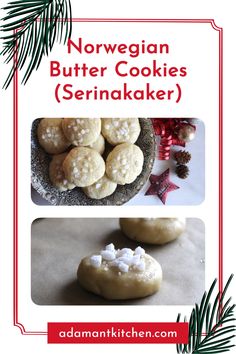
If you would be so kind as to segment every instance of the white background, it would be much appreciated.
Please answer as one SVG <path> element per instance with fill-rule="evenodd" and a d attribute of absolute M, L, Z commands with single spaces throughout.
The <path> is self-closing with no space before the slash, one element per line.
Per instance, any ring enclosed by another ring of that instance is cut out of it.
<path fill-rule="evenodd" d="M 30 159 L 29 136 L 31 121 L 38 116 L 55 116 L 55 106 L 43 103 L 47 98 L 48 82 L 41 77 L 39 71 L 20 95 L 20 100 L 25 105 L 21 108 L 20 145 L 20 176 L 19 185 L 23 187 L 20 192 L 20 201 L 23 207 L 19 215 L 20 239 L 19 249 L 21 257 L 19 272 L 20 290 L 20 320 L 31 330 L 46 330 L 46 321 L 59 320 L 75 321 L 84 320 L 113 320 L 174 321 L 178 312 L 187 314 L 191 311 L 189 307 L 146 309 L 148 308 L 134 308 L 127 311 L 111 311 L 105 317 L 102 309 L 87 309 L 83 311 L 73 309 L 56 307 L 39 307 L 30 302 L 30 221 L 37 216 L 71 216 L 71 208 L 63 208 L 57 209 L 50 207 L 40 210 L 30 202 L 29 171 Z M 228 1 L 226 6 L 220 1 L 199 1 L 195 3 L 187 1 L 170 2 L 145 1 L 145 8 L 142 2 L 129 3 L 120 0 L 119 5 L 106 1 L 81 3 L 72 0 L 73 17 L 129 17 L 152 18 L 214 18 L 216 25 L 224 28 L 224 219 L 224 280 L 235 270 L 233 241 L 234 237 L 234 206 L 233 202 L 235 195 L 232 182 L 234 165 L 234 153 L 232 149 L 235 133 L 234 112 L 235 52 L 234 43 L 235 31 L 232 5 L 234 1 Z M 46 338 L 39 336 L 22 336 L 18 328 L 12 326 L 13 315 L 12 306 L 12 168 L 12 87 L 6 92 L 1 91 L 1 116 L 2 120 L 1 139 L 1 204 L 0 279 L 1 288 L 0 297 L 0 324 L 1 346 L 7 348 L 8 353 L 20 349 L 26 352 L 33 349 L 35 353 L 59 353 L 76 352 L 91 353 L 95 348 L 86 344 L 81 347 L 73 346 L 46 345 Z M 217 78 L 211 77 L 212 81 L 208 82 L 204 77 L 214 72 L 215 58 L 205 56 L 204 48 L 199 46 L 197 50 L 200 59 L 212 63 L 212 67 L 201 76 L 196 74 L 197 86 L 188 86 L 186 101 L 176 106 L 159 105 L 160 116 L 172 109 L 172 116 L 197 116 L 206 123 L 206 190 L 208 194 L 206 200 L 200 207 L 184 208 L 177 207 L 161 208 L 157 211 L 164 216 L 189 216 L 202 218 L 206 224 L 206 289 L 217 274 L 217 247 L 218 225 L 216 195 L 218 190 L 217 151 L 217 104 L 214 99 L 217 82 Z M 150 353 L 175 353 L 175 347 L 168 345 L 139 345 L 120 346 L 100 345 L 99 349 L 106 353 L 127 350 L 134 353 L 140 353 L 147 349 Z M 110 208 L 109 216 L 135 215 L 144 217 L 154 213 L 153 209 L 137 207 L 132 209 L 119 208 Z M 180 57 L 194 64 L 191 54 L 183 51 Z M 74 108 L 69 105 L 60 111 L 60 115 L 68 115 L 68 110 L 74 112 Z M 38 83 L 34 102 L 29 89 L 36 87 L 36 75 Z M 140 115 L 140 107 L 133 106 L 132 115 Z M 212 29 L 208 31 L 214 42 L 217 32 Z M 98 107 L 86 107 L 87 116 Z M 171 33 L 174 43 L 179 24 Z M 189 42 L 190 33 L 184 31 L 184 38 Z M 81 208 L 80 215 L 86 216 L 87 208 Z M 205 95 L 207 87 L 213 90 L 209 96 Z M 151 107 L 141 106 L 144 112 L 150 111 Z M 229 291 L 230 295 L 234 293 L 235 281 Z M 89 211 L 89 217 L 95 212 L 92 207 Z M 97 216 L 104 213 L 96 209 Z M 1 73 L 6 71 L 4 66 L 1 66 Z M 40 328 L 34 324 L 41 324 Z"/>

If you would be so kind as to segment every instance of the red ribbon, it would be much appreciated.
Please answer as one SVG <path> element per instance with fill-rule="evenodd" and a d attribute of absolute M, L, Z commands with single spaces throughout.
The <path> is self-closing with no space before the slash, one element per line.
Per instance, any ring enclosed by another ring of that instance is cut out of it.
<path fill-rule="evenodd" d="M 179 139 L 178 136 L 178 132 L 180 128 L 186 125 L 190 125 L 196 129 L 195 125 L 190 124 L 187 119 L 162 118 L 151 118 L 153 126 L 155 133 L 155 135 L 160 136 L 160 142 L 158 154 L 158 159 L 161 160 L 169 160 L 170 156 L 170 150 L 172 145 L 176 145 L 180 146 L 185 147 L 185 141 Z"/>

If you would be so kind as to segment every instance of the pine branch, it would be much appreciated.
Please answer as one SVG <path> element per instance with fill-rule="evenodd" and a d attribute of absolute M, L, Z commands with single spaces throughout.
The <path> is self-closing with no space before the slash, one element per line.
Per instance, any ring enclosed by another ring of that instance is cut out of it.
<path fill-rule="evenodd" d="M 222 353 L 230 350 L 235 345 L 230 343 L 235 336 L 236 326 L 230 323 L 235 322 L 234 311 L 235 305 L 230 305 L 231 299 L 230 297 L 224 304 L 224 299 L 228 288 L 233 276 L 231 275 L 225 286 L 225 287 L 222 293 L 218 293 L 212 306 L 210 302 L 216 282 L 215 279 L 208 292 L 205 292 L 201 301 L 200 306 L 196 304 L 192 311 L 189 321 L 189 340 L 188 344 L 177 344 L 177 352 L 180 354 L 188 353 L 197 354 L 213 354 Z M 202 336 L 203 328 L 206 328 L 206 335 Z M 180 322 L 180 313 L 177 318 L 177 322 Z M 186 319 L 184 319 L 185 323 Z"/>
<path fill-rule="evenodd" d="M 48 55 L 52 49 L 56 41 L 66 43 L 71 36 L 72 28 L 72 17 L 70 0 L 16 0 L 11 2 L 3 9 L 7 11 L 7 15 L 2 20 L 4 23 L 0 26 L 0 30 L 6 34 L 1 38 L 3 41 L 3 49 L 0 54 L 6 57 L 5 64 L 13 60 L 13 64 L 5 82 L 3 88 L 8 87 L 16 71 L 25 68 L 22 83 L 26 83 L 34 70 L 37 70 L 42 60 L 43 56 Z"/>

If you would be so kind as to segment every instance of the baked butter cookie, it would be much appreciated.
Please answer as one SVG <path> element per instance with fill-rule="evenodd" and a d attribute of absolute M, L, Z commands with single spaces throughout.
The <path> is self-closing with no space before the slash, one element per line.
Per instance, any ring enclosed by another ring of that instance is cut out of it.
<path fill-rule="evenodd" d="M 84 258 L 79 265 L 77 275 L 79 283 L 87 290 L 110 300 L 116 300 L 140 298 L 148 296 L 153 294 L 159 290 L 162 282 L 162 270 L 160 264 L 153 258 L 150 255 L 146 254 L 144 249 L 138 246 L 134 251 L 129 248 L 118 249 L 116 250 L 113 244 L 109 244 L 101 252 Z"/>
<path fill-rule="evenodd" d="M 110 144 L 115 145 L 122 143 L 128 142 L 131 143 L 135 143 L 138 138 L 139 135 L 141 130 L 138 118 L 102 118 L 102 133 L 103 135 Z"/>
<path fill-rule="evenodd" d="M 72 149 L 66 157 L 63 163 L 63 168 L 66 178 L 69 182 L 74 184 L 79 187 L 85 187 L 91 185 L 100 179 L 104 175 L 105 171 L 105 163 L 103 159 L 100 154 L 96 151 L 90 148 L 86 147 L 78 147 Z"/>
<path fill-rule="evenodd" d="M 64 160 L 67 155 L 67 153 L 62 153 L 64 154 L 54 155 L 49 165 L 49 178 L 53 185 L 61 191 L 64 191 L 72 189 L 75 187 L 75 184 L 69 182 L 66 178 L 62 167 Z"/>
<path fill-rule="evenodd" d="M 64 118 L 62 123 L 62 127 L 65 135 L 67 138 L 73 145 L 78 146 L 87 146 L 94 143 L 98 138 L 100 134 L 101 130 L 101 119 L 99 118 Z"/>
<path fill-rule="evenodd" d="M 105 149 L 105 141 L 104 137 L 100 134 L 95 142 L 87 146 L 90 147 L 97 151 L 101 156 L 104 153 Z"/>
<path fill-rule="evenodd" d="M 39 143 L 47 153 L 52 154 L 59 154 L 65 151 L 71 144 L 67 139 L 64 134 L 62 128 L 62 123 L 63 119 L 61 118 L 45 118 L 40 121 L 40 122 L 37 129 L 37 135 L 39 142 Z"/>
<path fill-rule="evenodd" d="M 151 244 L 164 244 L 173 241 L 183 233 L 185 229 L 186 222 L 184 218 L 120 218 L 120 226 L 125 235 L 131 239 L 140 242 Z"/>
<path fill-rule="evenodd" d="M 113 181 L 117 183 L 122 185 L 132 183 L 137 177 L 141 173 L 143 165 L 144 159 L 143 153 L 139 147 L 133 144 L 127 143 L 122 143 L 124 144 L 117 145 L 109 154 L 106 161 L 106 173 L 109 178 Z"/>
<path fill-rule="evenodd" d="M 93 199 L 102 199 L 110 195 L 116 190 L 117 184 L 109 179 L 105 174 L 103 177 L 96 182 L 90 186 L 86 187 L 83 188 L 84 193 L 89 197 Z"/>

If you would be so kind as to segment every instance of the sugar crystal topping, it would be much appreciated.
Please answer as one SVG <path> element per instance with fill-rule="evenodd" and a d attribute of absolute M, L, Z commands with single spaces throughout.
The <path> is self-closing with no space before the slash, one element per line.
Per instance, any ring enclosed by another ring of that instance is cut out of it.
<path fill-rule="evenodd" d="M 48 126 L 50 127 L 46 127 L 46 128 L 41 136 L 42 140 L 46 141 L 44 142 L 49 142 L 55 145 L 56 146 L 58 146 L 58 140 L 63 138 L 63 136 L 61 132 L 60 133 L 60 128 L 57 126 Z"/>
<path fill-rule="evenodd" d="M 94 255 L 90 257 L 90 265 L 96 268 L 103 267 L 107 271 L 110 267 L 117 268 L 119 276 L 123 273 L 128 273 L 131 269 L 142 273 L 145 269 L 145 262 L 144 258 L 145 254 L 145 250 L 141 247 L 137 247 L 134 251 L 129 248 L 115 249 L 115 247 L 112 243 L 104 247 L 106 248 L 102 250 L 99 255 Z"/>
<path fill-rule="evenodd" d="M 70 164 L 71 173 L 73 178 L 79 178 L 83 180 L 87 178 L 88 175 L 94 172 L 94 158 L 87 154 L 88 155 L 78 155 L 74 157 Z M 100 188 L 101 186 L 97 185 L 96 188 Z"/>
<path fill-rule="evenodd" d="M 78 119 L 73 119 L 67 126 L 68 129 L 73 130 L 73 132 L 76 134 L 71 133 L 71 136 L 74 141 L 73 142 L 74 145 L 77 145 L 77 140 L 81 145 L 84 141 L 84 137 L 85 135 L 90 133 L 90 129 L 85 127 L 86 124 L 84 119 L 82 118 L 76 118 Z M 86 121 L 90 122 L 92 119 Z"/>
<path fill-rule="evenodd" d="M 126 140 L 130 138 L 130 134 L 132 134 L 139 127 L 136 122 L 135 122 L 131 119 L 132 120 L 128 120 L 121 118 L 112 118 L 110 124 L 106 123 L 104 126 L 106 130 L 111 130 L 109 129 L 114 128 L 113 133 L 117 139 L 119 139 Z"/>
<path fill-rule="evenodd" d="M 90 263 L 93 267 L 98 268 L 101 266 L 102 262 L 102 256 L 100 255 L 94 255 L 90 257 Z"/>
<path fill-rule="evenodd" d="M 55 178 L 57 183 L 61 184 L 65 187 L 67 187 L 69 184 L 68 180 L 65 177 L 64 170 L 63 172 L 62 164 L 63 160 L 56 160 L 55 163 L 55 175 L 54 179 Z"/>

